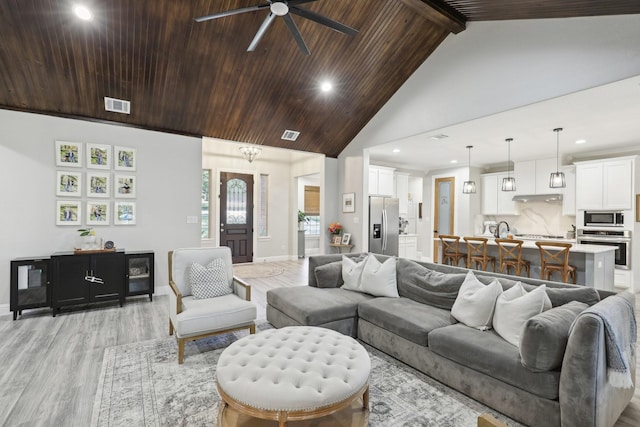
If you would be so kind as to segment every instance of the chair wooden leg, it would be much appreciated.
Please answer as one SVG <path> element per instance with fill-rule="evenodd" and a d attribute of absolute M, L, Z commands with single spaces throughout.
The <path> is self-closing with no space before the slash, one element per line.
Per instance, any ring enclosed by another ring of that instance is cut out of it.
<path fill-rule="evenodd" d="M 256 332 L 256 328 L 255 323 L 250 326 L 250 334 L 255 334 Z"/>
<path fill-rule="evenodd" d="M 172 334 L 173 336 L 174 330 L 171 320 L 169 320 L 169 333 L 170 337 Z"/>
<path fill-rule="evenodd" d="M 178 362 L 179 364 L 183 364 L 184 356 L 185 339 L 178 339 Z"/>

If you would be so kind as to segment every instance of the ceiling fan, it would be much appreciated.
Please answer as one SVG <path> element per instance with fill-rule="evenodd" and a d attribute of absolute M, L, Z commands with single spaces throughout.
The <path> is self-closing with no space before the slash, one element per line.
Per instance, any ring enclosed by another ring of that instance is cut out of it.
<path fill-rule="evenodd" d="M 266 31 L 274 20 L 276 16 L 282 17 L 287 27 L 297 43 L 299 47 L 305 55 L 309 55 L 310 52 L 303 39 L 296 25 L 291 16 L 292 13 L 330 28 L 338 32 L 352 36 L 358 34 L 357 30 L 309 10 L 299 7 L 300 4 L 313 2 L 317 0 L 267 0 L 269 2 L 254 6 L 246 7 L 195 18 L 195 21 L 201 22 L 243 13 L 256 11 L 269 8 L 270 12 L 261 25 L 248 48 L 247 51 L 254 51 Z"/>

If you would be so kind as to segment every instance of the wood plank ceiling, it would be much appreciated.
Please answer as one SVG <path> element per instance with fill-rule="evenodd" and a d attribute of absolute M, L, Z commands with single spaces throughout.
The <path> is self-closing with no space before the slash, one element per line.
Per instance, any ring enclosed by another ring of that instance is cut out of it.
<path fill-rule="evenodd" d="M 276 19 L 254 52 L 245 51 L 269 11 L 250 12 L 196 24 L 194 17 L 260 4 L 260 0 L 117 0 L 88 2 L 96 15 L 92 22 L 80 22 L 72 15 L 69 0 L 3 0 L 0 5 L 0 108 L 110 122 L 187 135 L 203 136 L 322 153 L 335 158 L 384 104 L 450 33 L 464 31 L 465 21 L 627 13 L 640 13 L 639 0 L 601 2 L 590 0 L 525 0 L 516 4 L 499 0 L 390 0 L 319 0 L 301 6 L 359 30 L 355 37 L 343 35 L 311 21 L 293 16 L 312 54 L 304 57 L 281 19 Z M 105 111 L 103 99 L 107 96 L 132 101 L 130 116 Z M 334 92 L 323 95 L 318 89 L 324 79 L 334 81 Z M 296 142 L 279 139 L 286 129 L 302 132 Z"/>

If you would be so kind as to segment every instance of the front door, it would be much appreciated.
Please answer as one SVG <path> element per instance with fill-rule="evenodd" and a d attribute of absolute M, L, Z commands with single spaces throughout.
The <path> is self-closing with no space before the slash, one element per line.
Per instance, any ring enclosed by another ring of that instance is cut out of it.
<path fill-rule="evenodd" d="M 253 250 L 253 175 L 221 172 L 220 177 L 220 245 L 231 247 L 233 263 L 252 262 Z"/>
<path fill-rule="evenodd" d="M 453 234 L 454 230 L 454 225 L 455 177 L 448 177 L 444 178 L 435 178 L 434 205 L 434 232 L 433 236 L 434 240 L 433 260 L 434 264 L 438 262 L 438 236 L 441 234 Z"/>

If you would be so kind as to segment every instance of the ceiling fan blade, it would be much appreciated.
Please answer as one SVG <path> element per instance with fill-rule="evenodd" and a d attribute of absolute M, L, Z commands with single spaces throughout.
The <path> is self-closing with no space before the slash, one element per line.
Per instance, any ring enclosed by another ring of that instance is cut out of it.
<path fill-rule="evenodd" d="M 290 14 L 286 14 L 282 16 L 286 25 L 302 51 L 304 55 L 310 55 L 310 52 L 303 39 L 297 27 Z"/>
<path fill-rule="evenodd" d="M 234 15 L 249 12 L 255 11 L 270 7 L 270 3 L 265 3 L 259 5 L 248 7 L 222 12 L 200 17 L 194 18 L 195 22 L 201 22 L 205 21 Z"/>
<path fill-rule="evenodd" d="M 318 1 L 316 0 L 291 0 L 287 3 L 289 7 L 295 6 L 301 4 L 313 2 Z"/>
<path fill-rule="evenodd" d="M 275 19 L 276 15 L 270 12 L 261 25 L 253 39 L 247 50 L 248 51 L 254 51 L 256 48 L 259 42 L 266 32 L 268 28 Z"/>
<path fill-rule="evenodd" d="M 302 17 L 313 21 L 330 28 L 338 32 L 352 36 L 356 35 L 359 31 L 357 30 L 321 15 L 306 9 L 291 6 L 289 10 L 290 12 Z"/>

